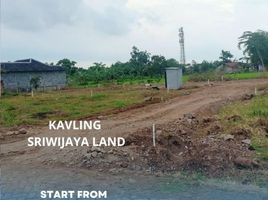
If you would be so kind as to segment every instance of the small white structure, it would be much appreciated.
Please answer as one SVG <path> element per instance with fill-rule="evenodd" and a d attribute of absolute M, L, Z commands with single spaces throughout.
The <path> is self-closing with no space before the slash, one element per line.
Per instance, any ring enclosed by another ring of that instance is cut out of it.
<path fill-rule="evenodd" d="M 181 68 L 173 67 L 169 67 L 171 68 L 166 68 L 165 79 L 165 87 L 168 89 L 177 89 L 181 88 L 182 84 L 182 70 Z"/>

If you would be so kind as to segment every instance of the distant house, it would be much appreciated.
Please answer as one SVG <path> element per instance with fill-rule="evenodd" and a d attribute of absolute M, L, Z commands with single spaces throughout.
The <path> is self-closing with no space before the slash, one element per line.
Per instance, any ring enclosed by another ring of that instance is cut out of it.
<path fill-rule="evenodd" d="M 14 62 L 5 62 L 1 63 L 1 87 L 5 90 L 16 90 L 29 91 L 31 90 L 31 86 L 30 82 L 32 78 L 38 77 L 40 80 L 40 88 L 45 89 L 55 89 L 62 88 L 66 86 L 66 74 L 64 68 L 59 66 L 54 66 L 48 65 L 33 59 L 26 59 L 22 60 L 18 60 Z"/>
<path fill-rule="evenodd" d="M 236 73 L 241 71 L 241 64 L 238 62 L 229 62 L 222 66 L 225 73 Z"/>

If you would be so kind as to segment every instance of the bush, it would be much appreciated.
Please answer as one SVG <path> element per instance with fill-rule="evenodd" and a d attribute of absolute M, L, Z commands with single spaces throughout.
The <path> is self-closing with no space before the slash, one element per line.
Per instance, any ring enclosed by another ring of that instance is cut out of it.
<path fill-rule="evenodd" d="M 199 82 L 202 81 L 207 81 L 209 79 L 211 81 L 220 81 L 222 77 L 222 74 L 214 72 L 210 72 L 206 73 L 201 73 L 197 74 L 197 73 L 190 75 L 189 76 L 189 81 Z"/>

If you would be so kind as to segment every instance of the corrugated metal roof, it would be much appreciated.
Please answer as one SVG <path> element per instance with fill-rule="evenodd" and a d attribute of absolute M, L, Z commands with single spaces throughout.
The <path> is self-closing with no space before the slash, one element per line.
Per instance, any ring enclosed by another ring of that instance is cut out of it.
<path fill-rule="evenodd" d="M 1 72 L 5 73 L 20 72 L 46 72 L 61 71 L 65 71 L 63 67 L 57 66 L 48 65 L 40 62 L 33 59 L 26 59 L 22 60 L 18 60 L 14 62 L 5 62 L 1 63 Z"/>

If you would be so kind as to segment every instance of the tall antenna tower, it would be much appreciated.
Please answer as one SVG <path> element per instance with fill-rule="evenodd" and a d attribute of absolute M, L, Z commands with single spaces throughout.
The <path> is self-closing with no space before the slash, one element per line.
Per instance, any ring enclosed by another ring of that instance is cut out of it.
<path fill-rule="evenodd" d="M 184 41 L 184 34 L 183 27 L 180 27 L 179 30 L 179 35 L 180 51 L 180 63 L 184 65 L 186 64 L 185 56 Z"/>

